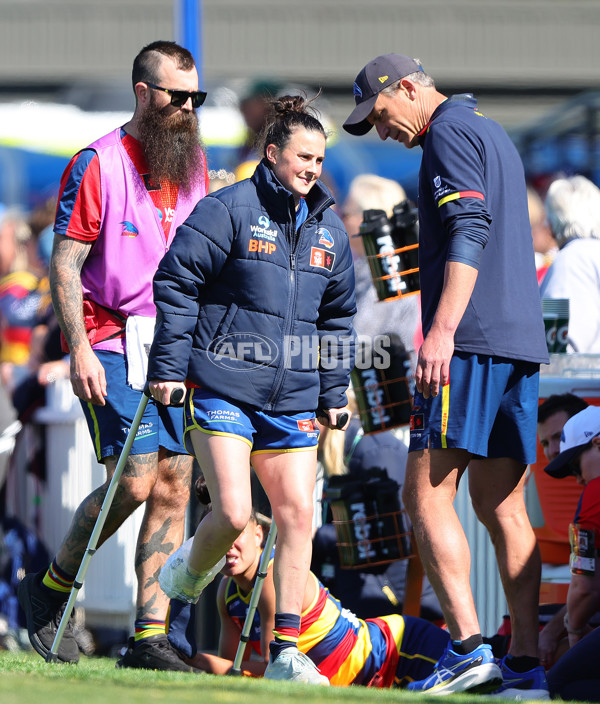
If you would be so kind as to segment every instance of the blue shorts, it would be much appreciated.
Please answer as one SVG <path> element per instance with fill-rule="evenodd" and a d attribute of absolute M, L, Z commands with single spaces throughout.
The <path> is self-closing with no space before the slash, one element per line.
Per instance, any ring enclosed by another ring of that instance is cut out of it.
<path fill-rule="evenodd" d="M 536 462 L 537 426 L 537 412 L 539 397 L 539 364 L 483 355 L 455 352 L 450 363 L 449 382 L 436 397 L 425 398 L 416 391 L 410 422 L 410 450 L 459 448 L 468 450 L 472 455 L 483 458 L 509 457 L 525 464 Z"/>
<path fill-rule="evenodd" d="M 94 351 L 105 370 L 107 389 L 106 406 L 101 406 L 81 401 L 82 406 L 98 461 L 111 456 L 119 456 L 142 397 L 142 392 L 134 390 L 127 384 L 127 372 L 125 355 L 119 353 L 106 351 Z M 182 440 L 183 422 L 183 408 L 166 407 L 150 398 L 131 449 L 130 454 L 135 455 L 158 452 L 159 446 L 182 455 L 185 451 Z"/>
<path fill-rule="evenodd" d="M 400 655 L 395 675 L 394 687 L 405 687 L 409 682 L 427 678 L 433 671 L 436 664 L 450 640 L 449 632 L 424 619 L 407 616 L 401 617 L 394 615 L 390 618 L 403 618 L 404 625 L 401 642 L 397 644 Z"/>
<path fill-rule="evenodd" d="M 259 411 L 245 404 L 231 401 L 206 389 L 195 388 L 188 391 L 185 402 L 185 419 L 184 440 L 188 453 L 193 451 L 189 437 L 190 430 L 197 429 L 206 434 L 237 437 L 249 445 L 253 453 L 307 451 L 317 447 L 319 435 L 314 412 L 302 412 L 291 415 L 277 415 Z"/>

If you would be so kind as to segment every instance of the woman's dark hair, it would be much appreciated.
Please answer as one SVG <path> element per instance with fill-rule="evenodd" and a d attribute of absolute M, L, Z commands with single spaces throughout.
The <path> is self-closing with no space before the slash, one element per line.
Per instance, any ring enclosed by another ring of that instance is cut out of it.
<path fill-rule="evenodd" d="M 294 130 L 298 127 L 302 127 L 309 131 L 314 131 L 322 134 L 326 139 L 327 135 L 323 126 L 317 117 L 317 112 L 312 106 L 313 99 L 309 100 L 303 96 L 294 96 L 286 95 L 269 101 L 270 110 L 263 129 L 258 140 L 258 144 L 262 153 L 266 158 L 266 149 L 269 144 L 274 144 L 278 149 L 283 149 L 289 141 Z"/>

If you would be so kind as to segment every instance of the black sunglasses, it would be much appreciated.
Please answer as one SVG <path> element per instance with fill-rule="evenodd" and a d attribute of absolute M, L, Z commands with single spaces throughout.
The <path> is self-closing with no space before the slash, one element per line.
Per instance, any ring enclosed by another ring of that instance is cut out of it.
<path fill-rule="evenodd" d="M 194 109 L 199 108 L 204 102 L 207 96 L 207 93 L 202 91 L 188 91 L 168 89 L 148 82 L 144 82 L 150 87 L 156 90 L 162 91 L 170 95 L 171 100 L 170 101 L 173 106 L 179 108 L 184 106 L 188 99 L 191 99 L 192 107 Z"/>

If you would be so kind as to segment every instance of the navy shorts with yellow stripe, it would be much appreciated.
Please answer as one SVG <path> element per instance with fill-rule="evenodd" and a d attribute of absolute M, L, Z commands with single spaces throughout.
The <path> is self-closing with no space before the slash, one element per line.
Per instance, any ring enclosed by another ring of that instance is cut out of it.
<path fill-rule="evenodd" d="M 121 452 L 142 397 L 142 392 L 132 389 L 127 383 L 127 367 L 125 355 L 116 352 L 104 351 L 94 351 L 105 370 L 107 385 L 107 394 L 104 407 L 80 401 L 86 419 L 98 461 L 111 456 L 119 456 Z M 181 454 L 185 453 L 182 440 L 183 422 L 183 411 L 181 407 L 168 407 L 149 399 L 129 454 L 136 455 L 157 452 L 160 446 L 172 452 Z"/>
<path fill-rule="evenodd" d="M 383 617 L 388 623 L 395 638 L 399 657 L 394 680 L 394 687 L 404 687 L 410 682 L 427 678 L 433 671 L 436 664 L 442 655 L 450 639 L 450 635 L 447 631 L 424 619 L 407 616 L 393 615 Z"/>
<path fill-rule="evenodd" d="M 536 461 L 537 425 L 537 411 L 539 396 L 539 364 L 477 354 L 455 352 L 450 363 L 449 381 L 436 397 L 425 398 L 416 391 L 410 423 L 410 451 L 426 449 L 462 448 L 479 457 L 490 458 L 510 457 L 528 465 Z"/>
<path fill-rule="evenodd" d="M 201 388 L 189 389 L 186 395 L 184 417 L 185 417 L 184 440 L 188 452 L 194 452 L 189 437 L 190 430 L 197 429 L 206 434 L 237 437 L 249 445 L 253 453 L 288 452 L 316 449 L 319 435 L 314 412 L 302 412 L 290 415 L 274 414 L 257 410 L 245 404 L 232 401 L 209 390 Z"/>

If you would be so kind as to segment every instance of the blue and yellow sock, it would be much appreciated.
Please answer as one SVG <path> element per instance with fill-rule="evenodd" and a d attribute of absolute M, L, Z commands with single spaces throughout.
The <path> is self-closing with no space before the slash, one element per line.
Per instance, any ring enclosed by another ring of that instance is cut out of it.
<path fill-rule="evenodd" d="M 288 613 L 275 613 L 275 627 L 273 631 L 275 638 L 270 644 L 269 648 L 272 660 L 275 660 L 280 653 L 287 648 L 292 647 L 297 647 L 300 633 L 301 617 L 299 615 Z"/>

